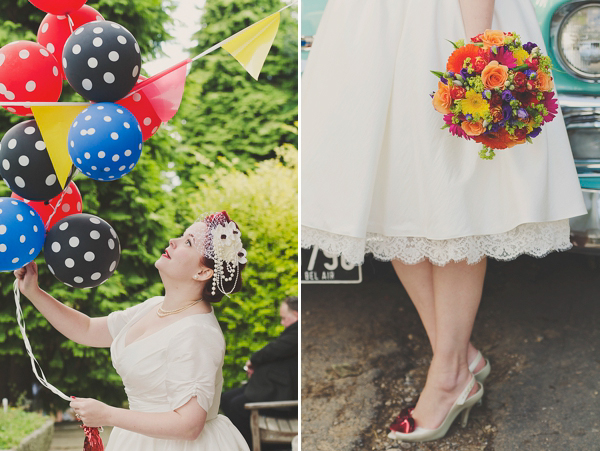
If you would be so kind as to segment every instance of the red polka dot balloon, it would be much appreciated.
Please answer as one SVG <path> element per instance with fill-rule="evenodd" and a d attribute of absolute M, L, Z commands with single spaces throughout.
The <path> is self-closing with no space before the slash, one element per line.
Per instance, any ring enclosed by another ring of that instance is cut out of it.
<path fill-rule="evenodd" d="M 70 215 L 75 214 L 82 213 L 83 207 L 81 194 L 75 183 L 71 181 L 65 191 L 60 204 L 57 209 L 56 207 L 62 195 L 62 193 L 48 201 L 31 201 L 23 198 L 16 193 L 12 193 L 11 197 L 22 201 L 26 203 L 36 211 L 40 215 L 47 231 L 55 224 L 62 219 Z M 47 226 L 48 220 L 52 215 L 52 219 Z"/>
<path fill-rule="evenodd" d="M 48 13 L 58 15 L 63 15 L 75 11 L 79 9 L 85 4 L 87 0 L 29 0 L 34 6 L 43 11 Z"/>
<path fill-rule="evenodd" d="M 55 102 L 59 99 L 62 89 L 62 80 L 57 61 L 46 48 L 36 42 L 26 41 L 15 41 L 0 48 L 0 101 L 17 102 L 30 101 Z M 31 109 L 20 106 L 7 106 L 6 109 L 11 112 L 22 116 L 31 115 Z"/>
<path fill-rule="evenodd" d="M 74 30 L 87 23 L 94 21 L 100 21 L 104 20 L 100 13 L 90 6 L 84 5 L 79 10 L 71 12 L 69 16 L 48 14 L 41 23 L 37 35 L 37 42 L 47 48 L 48 51 L 53 54 L 58 62 L 62 62 L 62 56 L 64 45 L 67 40 Z M 61 64 L 58 68 L 62 78 L 66 80 Z M 72 21 L 71 25 L 69 22 L 69 17 Z"/>
<path fill-rule="evenodd" d="M 150 101 L 142 90 L 135 93 L 116 102 L 126 108 L 135 116 L 138 121 L 142 131 L 142 138 L 144 142 L 151 137 L 159 129 L 161 122 Z M 136 85 L 147 79 L 141 75 L 140 75 L 136 84 Z M 143 89 L 152 89 L 152 85 Z M 136 88 L 134 87 L 132 91 Z"/>

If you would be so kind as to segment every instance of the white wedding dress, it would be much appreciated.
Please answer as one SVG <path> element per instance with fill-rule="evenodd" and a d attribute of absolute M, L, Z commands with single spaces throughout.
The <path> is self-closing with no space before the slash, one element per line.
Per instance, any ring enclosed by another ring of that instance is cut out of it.
<path fill-rule="evenodd" d="M 429 70 L 445 70 L 447 59 L 454 47 L 445 40 L 466 39 L 458 0 L 328 0 L 302 79 L 301 165 L 302 169 L 301 243 L 304 248 L 315 245 L 330 253 L 343 255 L 351 263 L 360 264 L 368 252 L 382 260 L 399 259 L 409 265 L 427 259 L 438 265 L 461 260 L 474 264 L 486 255 L 506 261 L 526 253 L 540 258 L 552 251 L 570 249 L 568 218 L 586 213 L 561 112 L 532 142 L 498 152 L 492 161 L 481 160 L 477 154 L 482 145 L 454 137 L 446 130 L 441 130 L 444 117 L 433 108 L 430 96 L 437 88 L 438 80 Z M 524 42 L 536 42 L 547 55 L 532 3 L 527 0 L 496 0 L 492 28 L 517 32 Z"/>
<path fill-rule="evenodd" d="M 225 351 L 225 341 L 214 312 L 187 316 L 152 334 L 125 345 L 125 338 L 131 326 L 162 301 L 164 297 L 155 297 L 128 309 L 114 312 L 108 316 L 108 328 L 113 339 L 111 353 L 113 364 L 123 381 L 131 410 L 147 412 L 168 412 L 184 405 L 193 397 L 208 414 L 204 429 L 195 441 L 157 439 L 115 427 L 111 434 L 105 451 L 250 451 L 243 437 L 227 417 L 218 414 L 223 379 L 222 368 Z"/>

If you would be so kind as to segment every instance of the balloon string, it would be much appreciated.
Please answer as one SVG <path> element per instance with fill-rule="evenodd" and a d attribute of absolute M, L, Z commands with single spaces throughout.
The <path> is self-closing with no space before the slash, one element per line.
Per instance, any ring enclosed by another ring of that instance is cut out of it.
<path fill-rule="evenodd" d="M 33 371 L 39 382 L 45 387 L 66 401 L 71 401 L 70 398 L 58 389 L 48 382 L 39 363 L 33 354 L 30 342 L 26 334 L 25 323 L 23 316 L 23 313 L 20 302 L 20 292 L 18 286 L 18 280 L 15 279 L 13 287 L 14 296 L 16 307 L 16 311 L 17 321 L 22 335 L 26 350 L 30 358 Z M 39 374 L 38 371 L 38 366 L 39 368 Z"/>
<path fill-rule="evenodd" d="M 68 19 L 69 27 L 72 34 L 73 32 L 74 22 L 68 13 L 67 15 L 66 13 L 67 21 Z"/>
<path fill-rule="evenodd" d="M 53 217 L 56 213 L 61 204 L 66 193 L 66 191 L 70 184 L 66 184 L 65 187 L 61 193 L 61 195 L 55 207 L 50 204 L 50 205 L 53 210 L 53 211 L 49 217 L 45 225 L 45 229 L 47 230 L 49 225 L 50 224 Z M 79 168 L 76 168 L 71 179 L 75 177 L 75 175 L 79 172 Z"/>

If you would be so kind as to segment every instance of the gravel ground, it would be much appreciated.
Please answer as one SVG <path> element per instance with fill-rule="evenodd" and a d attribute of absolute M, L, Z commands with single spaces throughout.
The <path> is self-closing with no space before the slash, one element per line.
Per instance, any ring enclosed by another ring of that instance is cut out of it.
<path fill-rule="evenodd" d="M 483 405 L 472 410 L 468 426 L 463 430 L 456 422 L 443 440 L 422 444 L 401 443 L 387 438 L 388 426 L 404 405 L 415 401 L 424 384 L 431 351 L 416 311 L 389 264 L 368 260 L 364 267 L 364 282 L 359 285 L 302 285 L 302 447 L 303 451 L 414 450 L 508 451 L 519 450 L 600 451 L 600 328 L 600 269 L 596 258 L 572 253 L 556 253 L 540 260 L 524 256 L 512 262 L 489 261 L 482 302 L 472 337 L 474 343 L 492 363 L 492 373 L 486 381 Z"/>

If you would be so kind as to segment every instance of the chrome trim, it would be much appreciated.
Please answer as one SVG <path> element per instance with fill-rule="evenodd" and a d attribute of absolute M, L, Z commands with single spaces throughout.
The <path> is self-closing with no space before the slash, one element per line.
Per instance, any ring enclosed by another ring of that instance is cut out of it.
<path fill-rule="evenodd" d="M 562 95 L 558 94 L 558 101 L 561 108 L 567 129 L 590 128 L 600 128 L 600 97 L 588 96 Z"/>
<path fill-rule="evenodd" d="M 600 83 L 600 74 L 594 76 L 573 67 L 567 62 L 563 56 L 558 40 L 559 33 L 564 23 L 568 17 L 574 14 L 579 10 L 588 5 L 595 5 L 600 7 L 600 1 L 594 0 L 574 0 L 559 7 L 552 16 L 550 28 L 550 45 L 558 61 L 565 70 L 571 75 L 583 81 L 590 83 Z"/>

